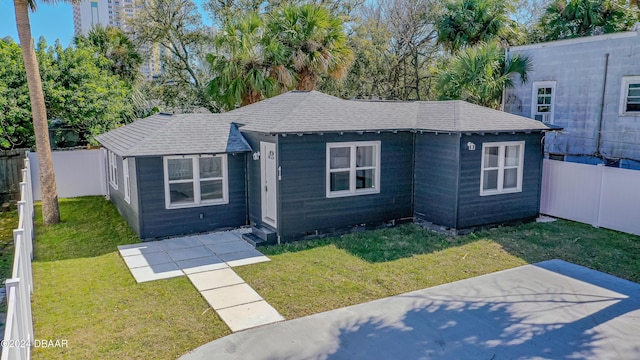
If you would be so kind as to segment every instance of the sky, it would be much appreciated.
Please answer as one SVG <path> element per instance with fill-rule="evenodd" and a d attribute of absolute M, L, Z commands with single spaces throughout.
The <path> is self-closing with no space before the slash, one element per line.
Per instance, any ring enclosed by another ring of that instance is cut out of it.
<path fill-rule="evenodd" d="M 54 5 L 48 5 L 38 0 L 38 11 L 30 13 L 30 21 L 32 29 L 32 36 L 37 41 L 41 36 L 45 36 L 48 44 L 53 44 L 56 39 L 60 39 L 62 45 L 65 46 L 71 45 L 74 34 L 72 5 L 59 1 Z M 0 39 L 8 36 L 12 37 L 18 43 L 18 38 L 13 4 L 13 0 L 0 0 Z M 194 2 L 200 6 L 203 0 L 197 0 Z M 209 21 L 203 16 L 205 24 Z"/>

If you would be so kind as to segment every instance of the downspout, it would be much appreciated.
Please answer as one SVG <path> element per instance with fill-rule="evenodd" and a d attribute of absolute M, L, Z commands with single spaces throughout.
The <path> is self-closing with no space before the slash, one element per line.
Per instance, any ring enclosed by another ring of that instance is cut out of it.
<path fill-rule="evenodd" d="M 609 58 L 609 53 L 605 53 L 605 58 L 604 75 L 602 91 L 600 107 L 598 123 L 598 128 L 596 149 L 595 156 L 599 158 L 601 155 L 600 148 L 601 150 L 602 132 L 603 116 L 605 103 L 605 99 L 607 79 L 608 68 Z"/>

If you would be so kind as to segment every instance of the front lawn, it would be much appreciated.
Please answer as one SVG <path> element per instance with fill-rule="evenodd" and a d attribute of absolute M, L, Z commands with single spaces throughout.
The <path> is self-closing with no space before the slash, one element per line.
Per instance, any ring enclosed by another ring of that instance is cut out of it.
<path fill-rule="evenodd" d="M 412 225 L 333 238 L 258 248 L 271 258 L 270 262 L 234 268 L 243 278 L 287 319 L 307 315 L 553 258 L 563 259 L 635 281 L 640 281 L 640 237 L 564 221 L 543 224 L 534 223 L 488 230 L 466 236 L 452 237 L 436 234 Z M 63 223 L 44 229 L 38 216 L 34 268 L 35 291 L 33 301 L 36 339 L 68 339 L 69 347 L 65 349 L 36 349 L 34 359 L 141 359 L 174 358 L 205 343 L 231 333 L 185 277 L 136 284 L 117 251 L 117 245 L 136 242 L 135 236 L 110 203 L 99 196 L 61 200 Z"/>

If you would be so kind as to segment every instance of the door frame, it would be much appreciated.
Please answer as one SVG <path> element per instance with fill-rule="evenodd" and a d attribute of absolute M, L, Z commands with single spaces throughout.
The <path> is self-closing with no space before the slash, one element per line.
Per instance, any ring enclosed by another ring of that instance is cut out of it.
<path fill-rule="evenodd" d="M 261 174 L 260 181 L 261 203 L 261 221 L 277 230 L 277 219 L 278 215 L 277 202 L 277 148 L 276 143 L 260 141 L 260 168 Z M 265 191 L 267 168 L 268 151 L 267 147 L 272 147 L 274 152 L 273 173 L 274 184 L 272 184 L 268 189 L 273 189 L 274 199 L 273 210 L 274 214 L 273 219 L 265 216 L 267 208 L 267 192 Z"/>

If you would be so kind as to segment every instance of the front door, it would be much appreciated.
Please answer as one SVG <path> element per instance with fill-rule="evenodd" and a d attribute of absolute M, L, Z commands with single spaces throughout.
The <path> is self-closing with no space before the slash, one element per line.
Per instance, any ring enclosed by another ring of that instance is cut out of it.
<path fill-rule="evenodd" d="M 260 142 L 261 176 L 261 192 L 262 214 L 262 221 L 267 224 L 275 228 L 277 223 L 277 207 L 276 184 L 277 179 L 276 150 L 276 146 L 274 143 L 264 142 Z"/>

